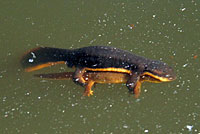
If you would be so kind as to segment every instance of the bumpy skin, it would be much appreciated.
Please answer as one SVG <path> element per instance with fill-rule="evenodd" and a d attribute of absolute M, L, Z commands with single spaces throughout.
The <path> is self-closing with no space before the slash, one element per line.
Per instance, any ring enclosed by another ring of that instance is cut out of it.
<path fill-rule="evenodd" d="M 130 52 L 119 49 L 113 47 L 103 46 L 89 46 L 91 47 L 86 47 L 78 49 L 76 49 L 72 52 L 73 58 L 74 59 L 68 62 L 71 63 L 76 66 L 80 67 L 97 68 L 106 68 L 110 67 L 117 68 L 123 68 L 128 70 L 132 70 L 137 69 L 137 66 L 139 66 L 142 64 L 147 62 L 148 60 L 144 58 L 130 53 Z"/>
<path fill-rule="evenodd" d="M 140 76 L 145 75 L 149 76 L 158 81 L 170 81 L 175 79 L 176 77 L 171 67 L 170 67 L 165 63 L 158 61 L 149 59 L 139 56 L 133 54 L 127 51 L 119 49 L 113 47 L 103 46 L 91 46 L 72 50 L 66 49 L 62 49 L 45 47 L 41 47 L 36 49 L 31 50 L 22 57 L 21 62 L 24 68 L 30 71 L 36 70 L 44 67 L 53 65 L 59 63 L 66 63 L 70 67 L 76 67 L 76 71 L 74 73 L 73 78 L 74 82 L 85 87 L 87 83 L 84 79 L 83 74 L 87 71 L 106 71 L 126 73 L 130 76 L 126 84 L 129 90 L 134 92 L 135 88 L 138 88 L 138 83 L 140 80 Z"/>

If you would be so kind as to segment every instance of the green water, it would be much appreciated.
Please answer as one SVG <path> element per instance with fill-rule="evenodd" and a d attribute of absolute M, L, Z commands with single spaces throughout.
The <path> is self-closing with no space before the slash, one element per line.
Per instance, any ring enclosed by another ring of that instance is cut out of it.
<path fill-rule="evenodd" d="M 151 0 L 153 1 L 131 0 L 103 0 L 99 1 L 95 0 L 76 1 L 62 0 L 56 2 L 51 0 L 47 1 L 34 0 L 30 1 L 26 0 L 17 1 L 7 0 L 6 1 L 0 0 L 0 11 L 0 134 L 43 134 L 78 133 L 98 133 L 106 134 L 125 133 L 123 134 L 134 133 L 138 134 L 147 133 L 151 134 L 160 133 L 200 133 L 200 83 L 200 17 L 199 13 L 200 7 L 200 1 L 172 0 L 165 1 Z M 58 81 L 35 79 L 32 74 L 39 73 L 69 71 L 65 66 L 56 66 L 29 73 L 24 72 L 20 66 L 19 61 L 24 52 L 32 48 L 40 46 L 44 46 L 64 48 L 77 48 L 91 45 L 108 45 L 131 51 L 136 54 L 150 58 L 164 61 L 174 68 L 177 75 L 177 80 L 169 83 L 153 84 L 155 83 L 143 83 L 141 96 L 137 99 L 130 95 L 125 85 L 118 84 L 112 85 L 104 84 L 95 86 L 93 97 L 83 97 L 83 88 L 75 84 L 71 81 Z M 135 28 L 129 29 L 131 24 L 134 24 Z"/>

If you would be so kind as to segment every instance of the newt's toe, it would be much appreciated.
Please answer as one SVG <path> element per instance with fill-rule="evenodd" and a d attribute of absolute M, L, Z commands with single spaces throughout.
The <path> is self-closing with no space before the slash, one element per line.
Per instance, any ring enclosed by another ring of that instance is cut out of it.
<path fill-rule="evenodd" d="M 93 91 L 92 90 L 84 92 L 84 96 L 88 96 L 88 97 L 92 95 L 93 95 Z"/>

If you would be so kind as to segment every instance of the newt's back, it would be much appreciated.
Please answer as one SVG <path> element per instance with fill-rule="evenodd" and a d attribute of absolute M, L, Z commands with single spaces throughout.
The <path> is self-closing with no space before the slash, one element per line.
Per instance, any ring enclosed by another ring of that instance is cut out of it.
<path fill-rule="evenodd" d="M 75 66 L 79 67 L 98 68 L 110 68 L 108 67 L 117 68 L 122 68 L 130 70 L 133 68 L 137 68 L 138 65 L 143 64 L 143 63 L 149 61 L 143 57 L 138 56 L 131 53 L 127 51 L 119 49 L 113 47 L 103 46 L 89 46 L 91 47 L 86 47 L 74 50 L 74 54 L 72 55 L 75 55 L 73 61 L 72 61 Z"/>

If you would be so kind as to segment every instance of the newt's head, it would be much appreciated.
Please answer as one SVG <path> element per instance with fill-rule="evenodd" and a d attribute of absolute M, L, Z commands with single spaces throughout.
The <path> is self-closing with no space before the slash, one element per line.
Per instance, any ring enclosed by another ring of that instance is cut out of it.
<path fill-rule="evenodd" d="M 146 76 L 151 77 L 152 80 L 156 82 L 163 82 L 172 81 L 176 79 L 176 76 L 172 68 L 167 65 L 167 64 L 160 61 L 153 61 L 149 62 L 149 63 L 145 65 L 145 67 L 143 75 Z"/>

